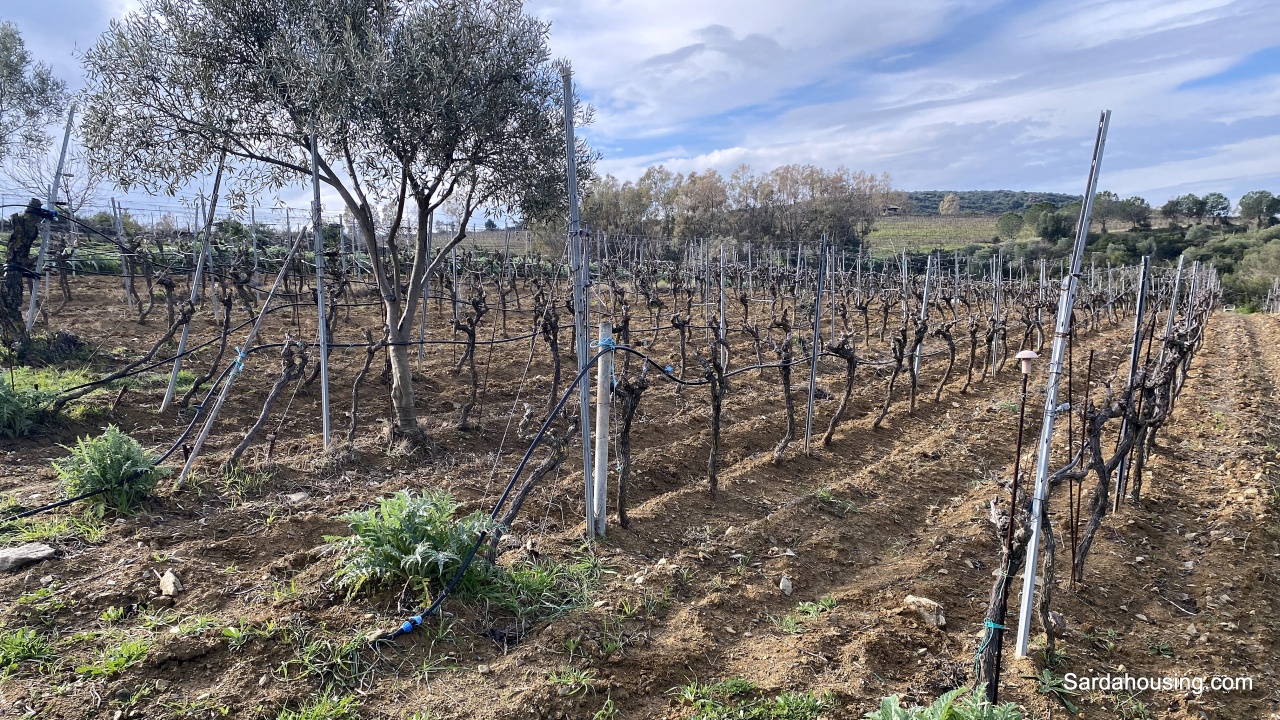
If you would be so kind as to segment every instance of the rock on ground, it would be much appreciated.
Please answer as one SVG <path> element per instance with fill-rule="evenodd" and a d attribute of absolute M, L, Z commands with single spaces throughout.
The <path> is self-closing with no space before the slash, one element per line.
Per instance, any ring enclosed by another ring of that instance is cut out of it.
<path fill-rule="evenodd" d="M 935 601 L 924 597 L 909 595 L 903 600 L 906 607 L 916 611 L 925 621 L 939 628 L 945 628 L 946 622 L 942 606 Z"/>
<path fill-rule="evenodd" d="M 53 558 L 56 552 L 51 546 L 41 543 L 29 543 L 15 547 L 0 548 L 0 571 L 6 572 L 16 570 L 31 564 Z"/>

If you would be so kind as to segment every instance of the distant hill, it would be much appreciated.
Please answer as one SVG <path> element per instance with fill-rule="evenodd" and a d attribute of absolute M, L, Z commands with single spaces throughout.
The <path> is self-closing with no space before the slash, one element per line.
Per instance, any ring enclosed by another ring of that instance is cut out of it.
<path fill-rule="evenodd" d="M 1037 202 L 1050 202 L 1060 206 L 1081 200 L 1082 196 L 1057 193 L 999 190 L 990 191 L 975 190 L 971 191 L 914 191 L 906 193 L 913 207 L 903 208 L 904 212 L 923 215 L 939 215 L 939 205 L 946 195 L 953 192 L 958 196 L 961 214 L 986 214 L 997 215 L 1007 212 L 1022 212 Z"/>

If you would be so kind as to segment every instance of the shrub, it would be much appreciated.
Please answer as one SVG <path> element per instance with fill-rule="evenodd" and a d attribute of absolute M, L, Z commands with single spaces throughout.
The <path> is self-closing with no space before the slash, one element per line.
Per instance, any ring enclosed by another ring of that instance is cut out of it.
<path fill-rule="evenodd" d="M 67 362 L 84 362 L 93 357 L 93 348 L 74 334 L 62 331 L 33 333 L 17 352 L 16 361 L 28 365 L 55 365 Z"/>
<path fill-rule="evenodd" d="M 444 491 L 430 491 L 417 495 L 404 491 L 380 500 L 377 507 L 341 516 L 351 525 L 351 536 L 327 536 L 325 551 L 338 556 L 332 582 L 347 593 L 348 599 L 365 590 L 411 585 L 427 598 L 451 582 L 482 532 L 495 526 L 481 511 L 457 519 L 458 504 Z M 507 567 L 497 566 L 477 557 L 457 585 L 456 593 L 462 597 L 483 600 L 488 606 L 509 612 L 522 628 L 552 619 L 585 604 L 601 569 L 594 558 L 587 556 L 568 563 L 546 561 L 519 562 Z"/>
<path fill-rule="evenodd" d="M 134 439 L 111 424 L 98 438 L 80 438 L 67 457 L 53 462 L 66 496 L 72 497 L 95 491 L 103 492 L 86 500 L 93 509 L 108 507 L 122 514 L 135 511 L 149 494 L 159 479 L 168 474 L 167 469 L 155 467 L 153 458 Z"/>
<path fill-rule="evenodd" d="M 417 584 L 424 594 L 437 590 L 450 582 L 482 532 L 492 526 L 488 517 L 478 511 L 459 520 L 455 516 L 459 506 L 446 491 L 428 491 L 418 495 L 403 491 L 379 501 L 377 507 L 345 514 L 340 518 L 350 524 L 352 534 L 344 537 L 326 537 L 326 550 L 339 555 L 333 581 L 351 597 L 362 590 L 406 583 Z M 475 590 L 484 573 L 474 564 L 459 584 L 460 590 Z"/>
<path fill-rule="evenodd" d="M 1215 235 L 1209 226 L 1202 224 L 1198 224 L 1188 230 L 1186 236 L 1186 241 L 1191 244 L 1200 245 L 1210 240 Z"/>
<path fill-rule="evenodd" d="M 1015 704 L 1007 703 L 996 706 L 991 705 L 982 697 L 967 695 L 969 688 L 959 688 L 946 693 L 929 706 L 902 707 L 900 698 L 896 695 L 883 698 L 879 709 L 864 715 L 864 720 L 1023 720 L 1023 716 L 1019 713 Z"/>
<path fill-rule="evenodd" d="M 37 425 L 43 414 L 42 405 L 50 398 L 47 392 L 32 389 L 14 390 L 6 380 L 0 380 L 0 434 L 10 440 L 27 436 Z"/>

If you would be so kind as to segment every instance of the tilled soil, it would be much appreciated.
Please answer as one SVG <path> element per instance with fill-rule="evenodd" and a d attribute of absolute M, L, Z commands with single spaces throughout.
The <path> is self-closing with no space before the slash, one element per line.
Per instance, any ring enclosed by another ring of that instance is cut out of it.
<path fill-rule="evenodd" d="M 552 385 L 546 345 L 523 339 L 478 349 L 482 390 L 478 429 L 456 430 L 466 376 L 452 374 L 459 347 L 430 346 L 415 379 L 420 416 L 438 446 L 431 452 L 387 438 L 387 392 L 377 360 L 364 387 L 356 442 L 327 454 L 320 449 L 317 386 L 285 392 L 267 427 L 277 435 L 270 459 L 262 437 L 245 459 L 262 484 L 237 487 L 218 479 L 217 467 L 256 416 L 279 367 L 272 349 L 252 356 L 205 450 L 194 487 L 173 494 L 166 481 L 141 514 L 109 521 L 101 539 L 65 534 L 55 559 L 0 577 L 4 628 L 33 627 L 54 641 L 56 660 L 15 664 L 0 683 L 2 712 L 44 718 L 149 717 L 274 717 L 323 691 L 357 698 L 362 718 L 591 718 L 608 704 L 620 718 L 691 717 L 675 687 L 738 677 L 758 684 L 760 698 L 789 690 L 831 694 L 829 717 L 860 717 L 889 693 L 922 702 L 971 681 L 999 541 L 987 515 L 991 498 L 1007 496 L 1018 422 L 1018 375 L 1011 367 L 961 394 L 967 343 L 961 339 L 957 371 L 937 403 L 931 397 L 943 363 L 926 361 L 918 410 L 910 416 L 901 389 L 882 428 L 871 429 L 886 386 L 875 365 L 860 368 L 848 418 L 825 448 L 818 443 L 839 397 L 817 402 L 813 451 L 803 454 L 805 377 L 793 378 L 801 434 L 776 464 L 772 455 L 786 424 L 777 370 L 736 374 L 725 400 L 719 493 L 711 499 L 706 478 L 710 410 L 707 388 L 658 382 L 645 394 L 635 425 L 628 529 L 611 514 L 607 538 L 586 545 L 576 447 L 558 475 L 532 493 L 499 562 L 592 560 L 599 574 L 581 607 L 521 634 L 504 612 L 464 598 L 446 603 L 447 617 L 389 645 L 368 648 L 359 638 L 400 624 L 415 602 L 393 591 L 347 599 L 328 585 L 334 561 L 322 553 L 325 538 L 346 531 L 338 516 L 400 489 L 447 488 L 470 510 L 489 509 L 528 444 L 516 434 L 528 402 L 540 418 Z M 1001 695 L 1035 717 L 1066 714 L 1065 705 L 1033 679 L 1052 658 L 1052 674 L 1251 677 L 1252 691 L 1087 692 L 1066 697 L 1088 718 L 1266 718 L 1278 711 L 1274 643 L 1280 528 L 1276 521 L 1280 360 L 1277 317 L 1226 313 L 1212 316 L 1206 340 L 1149 469 L 1142 501 L 1106 518 L 1079 588 L 1066 585 L 1065 487 L 1055 491 L 1052 508 L 1060 548 L 1053 604 L 1068 623 L 1056 656 L 1008 660 Z M 109 420 L 156 448 L 173 442 L 191 415 L 157 412 L 164 381 L 143 377 L 110 415 L 114 391 L 91 398 L 98 411 L 5 446 L 0 488 L 26 507 L 49 501 L 58 493 L 47 459 Z M 138 356 L 163 330 L 130 322 L 114 291 L 100 281 L 98 301 L 81 296 L 52 321 L 100 347 L 99 368 Z M 1124 366 L 1129 328 L 1124 323 L 1089 334 L 1075 346 L 1076 391 L 1083 382 L 1083 353 L 1095 349 L 1095 394 Z M 365 358 L 359 349 L 333 355 L 334 428 L 345 437 L 352 379 Z M 142 661 L 101 677 L 82 670 L 128 637 L 154 640 Z M 271 317 L 264 342 L 315 334 L 306 308 Z M 377 313 L 365 306 L 340 323 L 335 342 L 362 342 Z M 903 605 L 908 594 L 940 602 L 947 622 L 938 628 Z M 171 569 L 186 587 L 170 608 L 160 608 L 158 577 Z M 1032 384 L 1025 435 L 1033 446 L 1044 389 Z M 678 366 L 673 331 L 643 351 Z M 842 366 L 823 364 L 819 385 L 834 395 L 843 387 Z M 835 606 L 806 616 L 796 606 L 827 596 Z M 224 632 L 232 626 L 264 630 L 240 644 Z M 754 351 L 735 344 L 733 366 L 754 363 Z M 512 311 L 510 334 L 525 335 L 528 315 Z M 451 339 L 434 304 L 432 338 Z M 567 670 L 582 671 L 587 687 L 563 683 Z M 209 349 L 189 363 L 199 373 L 213 357 Z M 197 338 L 208 339 L 212 321 L 205 311 Z M 502 338 L 486 323 L 480 338 Z M 1016 588 L 1008 622 L 1016 624 Z M 114 606 L 124 618 L 102 618 Z"/>

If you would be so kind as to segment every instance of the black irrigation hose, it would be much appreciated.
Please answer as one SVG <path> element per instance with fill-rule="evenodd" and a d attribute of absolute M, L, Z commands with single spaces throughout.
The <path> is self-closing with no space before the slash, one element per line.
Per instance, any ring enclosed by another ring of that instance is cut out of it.
<path fill-rule="evenodd" d="M 149 371 L 159 366 L 168 364 L 178 359 L 194 353 L 221 340 L 220 336 L 192 347 L 179 354 L 162 359 L 153 361 L 112 379 L 108 381 L 103 379 L 93 381 L 61 390 L 59 394 L 71 393 L 84 388 L 132 377 Z M 240 330 L 255 321 L 251 319 L 245 321 L 234 327 L 228 329 L 227 334 L 229 335 Z M 269 314 L 294 307 L 300 304 L 289 304 L 274 307 L 264 311 Z M 247 351 L 252 352 L 271 347 L 282 347 L 284 344 L 275 344 L 258 346 Z M 330 347 L 336 346 L 330 343 Z"/>
<path fill-rule="evenodd" d="M 210 388 L 202 403 L 194 405 L 195 412 L 190 422 L 172 446 L 147 468 L 140 468 L 123 477 L 113 486 L 104 487 L 86 493 L 15 514 L 0 521 L 0 525 L 6 525 L 17 520 L 29 517 L 72 504 L 118 488 L 153 470 L 174 454 L 190 434 L 204 410 L 204 405 L 226 378 L 229 372 L 235 365 L 228 366 Z"/>
<path fill-rule="evenodd" d="M 148 363 L 110 380 L 100 379 L 63 389 L 58 394 L 66 394 L 90 387 L 120 380 L 148 372 L 159 366 L 171 363 L 178 359 L 194 353 L 220 340 L 222 338 L 215 338 L 188 349 L 181 353 L 170 357 Z M 228 334 L 239 330 L 252 321 L 247 321 L 229 330 Z"/>
<path fill-rule="evenodd" d="M 179 354 L 147 364 L 106 382 L 112 382 L 147 372 L 161 365 L 165 365 L 202 349 L 219 340 L 212 339 Z M 449 340 L 428 340 L 424 339 L 414 341 L 380 343 L 385 346 L 468 345 L 471 341 Z M 475 346 L 489 346 L 524 341 L 536 336 L 537 331 L 523 335 L 498 340 L 474 341 Z M 640 355 L 648 362 L 661 370 L 672 380 L 687 385 L 705 385 L 707 381 L 682 381 L 677 379 L 662 366 L 646 356 Z M 327 350 L 365 348 L 371 347 L 369 343 L 330 343 L 327 344 Z M 766 364 L 740 368 L 727 373 L 727 378 L 747 371 L 782 367 L 782 364 Z M 300 306 L 304 303 L 291 303 L 267 309 L 262 312 L 273 313 Z M 100 380 L 64 389 L 63 394 L 100 384 L 105 381 Z M 245 352 L 255 352 L 266 349 L 283 347 L 282 342 L 257 346 Z M 637 333 L 674 328 L 674 325 L 660 325 L 655 328 L 636 329 Z M 859 362 L 865 365 L 890 365 L 892 361 L 878 361 L 866 359 Z M 717 326 L 688 325 L 690 329 L 717 330 Z M 367 303 L 347 303 L 343 307 L 364 306 L 378 304 L 372 301 Z M 249 319 L 233 328 L 228 332 L 237 331 L 253 321 Z M 931 357 L 943 353 L 941 349 L 930 353 L 925 353 L 922 357 Z M 808 359 L 801 359 L 788 364 L 794 366 L 806 363 Z M 818 357 L 836 357 L 833 353 L 821 352 Z M 620 349 L 638 354 L 634 349 L 623 346 L 616 346 Z M 307 347 L 315 347 L 315 343 L 303 343 Z M 112 273 L 95 273 L 88 274 L 115 275 Z M 734 331 L 744 332 L 737 328 L 730 328 Z M 91 226 L 85 226 L 97 233 Z"/>
<path fill-rule="evenodd" d="M 121 277 L 118 273 L 81 267 L 70 269 L 76 276 Z M 165 265 L 153 261 L 152 265 L 166 270 L 175 275 L 187 276 L 194 273 L 194 268 Z M 341 308 L 362 307 L 381 305 L 381 301 L 371 301 L 342 303 Z M 309 292 L 276 292 L 277 297 L 293 297 L 314 296 L 314 288 Z M 376 289 L 376 284 L 368 281 L 361 281 L 349 277 L 345 279 L 347 285 L 354 286 L 361 285 Z M 206 268 L 206 272 L 209 276 L 222 280 L 227 279 L 226 275 L 218 272 L 212 268 Z M 426 300 L 453 300 L 452 296 L 440 294 L 427 296 Z M 532 313 L 533 309 L 521 308 L 508 308 L 507 313 Z M 15 264 L 16 267 L 32 278 L 40 278 L 40 274 L 26 269 Z M 262 287 L 249 282 L 246 287 L 260 292 Z M 61 271 L 56 265 L 46 269 L 51 272 Z M 93 260 L 78 260 L 75 262 L 86 263 L 96 262 Z M 274 263 L 268 262 L 263 264 L 269 266 Z M 139 255 L 130 253 L 134 258 Z"/>

